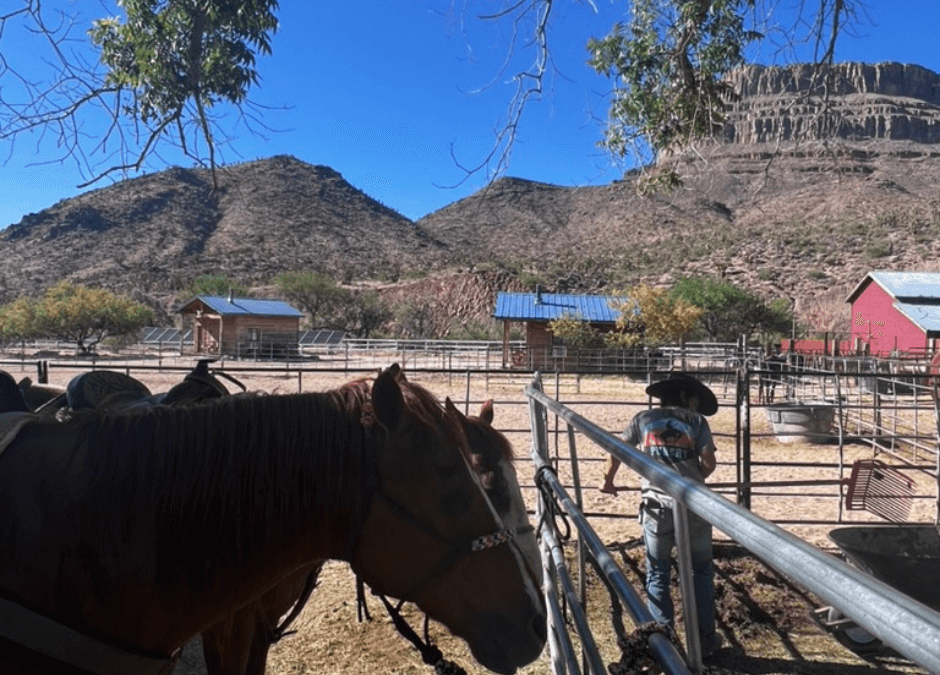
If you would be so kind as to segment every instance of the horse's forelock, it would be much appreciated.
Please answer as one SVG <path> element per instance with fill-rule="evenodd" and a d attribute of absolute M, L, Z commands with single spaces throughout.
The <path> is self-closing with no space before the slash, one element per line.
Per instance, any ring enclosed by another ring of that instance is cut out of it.
<path fill-rule="evenodd" d="M 398 381 L 408 409 L 425 425 L 432 428 L 440 427 L 444 434 L 448 444 L 456 447 L 466 459 L 470 461 L 470 453 L 465 433 L 460 423 L 447 414 L 439 399 L 431 392 L 422 386 L 407 380 L 402 376 Z"/>
<path fill-rule="evenodd" d="M 470 424 L 477 426 L 490 441 L 490 446 L 495 449 L 495 453 L 500 457 L 496 461 L 497 463 L 501 458 L 511 462 L 515 461 L 515 453 L 512 445 L 506 436 L 492 427 L 492 425 L 484 418 L 473 416 L 467 418 Z"/>

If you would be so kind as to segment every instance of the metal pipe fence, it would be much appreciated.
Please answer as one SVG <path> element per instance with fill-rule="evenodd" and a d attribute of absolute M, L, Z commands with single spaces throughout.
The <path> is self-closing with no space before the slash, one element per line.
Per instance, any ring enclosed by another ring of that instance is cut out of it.
<path fill-rule="evenodd" d="M 671 496 L 677 502 L 712 524 L 771 567 L 824 600 L 900 653 L 931 672 L 940 672 L 940 614 L 728 500 L 702 484 L 689 480 L 626 444 L 603 429 L 545 394 L 537 378 L 525 391 L 530 410 L 533 441 L 532 456 L 537 475 L 544 476 L 554 495 L 577 525 L 579 534 L 600 556 L 606 549 L 575 504 L 551 476 L 547 433 L 547 417 L 552 414 Z M 671 655 L 650 642 L 666 673 L 683 672 L 682 665 L 672 662 Z M 648 620 L 641 608 L 635 605 L 635 592 L 624 591 L 623 598 L 637 624 Z M 602 572 L 611 584 L 619 583 L 617 570 L 601 566 Z M 564 668 L 565 659 L 553 659 L 553 673 L 577 672 Z M 554 509 L 542 491 L 539 513 Z M 700 662 L 693 643 L 690 654 L 694 669 L 699 672 Z M 565 621 L 552 623 L 551 631 L 566 631 Z M 542 519 L 543 528 L 554 528 L 553 519 Z M 574 624 L 579 632 L 585 630 L 580 619 Z M 545 552 L 550 552 L 552 539 L 548 537 Z M 564 639 L 556 638 L 550 645 L 560 644 Z M 592 666 L 595 675 L 602 675 Z"/>
<path fill-rule="evenodd" d="M 874 455 L 889 460 L 898 470 L 923 476 L 925 488 L 912 497 L 919 502 L 933 500 L 935 522 L 940 509 L 937 442 L 938 432 L 936 402 L 924 381 L 927 375 L 903 375 L 905 383 L 914 382 L 909 392 L 881 393 L 859 384 L 858 372 L 830 371 L 806 367 L 783 372 L 753 368 L 749 361 L 737 370 L 697 370 L 697 374 L 714 389 L 723 408 L 734 408 L 736 418 L 731 433 L 715 433 L 721 447 L 732 442 L 736 451 L 731 461 L 720 455 L 721 464 L 734 463 L 735 480 L 717 488 L 745 507 L 760 509 L 760 500 L 807 498 L 832 500 L 834 514 L 827 518 L 776 520 L 780 524 L 815 524 L 844 522 L 843 495 L 850 464 L 845 458 L 847 446 L 868 446 Z M 805 462 L 769 459 L 753 452 L 754 444 L 777 436 L 758 416 L 780 402 L 810 400 L 830 405 L 836 409 L 834 428 L 819 441 L 817 461 Z M 553 372 L 545 378 L 556 399 L 575 408 L 601 406 L 617 422 L 607 431 L 617 434 L 639 407 L 650 406 L 650 399 L 632 394 L 591 398 L 594 381 L 614 382 L 627 393 L 665 375 L 663 371 L 639 370 L 614 374 Z M 530 380 L 531 373 L 497 369 L 483 370 L 411 366 L 406 371 L 420 377 L 445 378 L 450 396 L 467 413 L 473 413 L 489 397 L 500 411 L 526 405 L 519 395 Z M 283 382 L 277 390 L 286 392 L 310 390 L 322 372 L 351 378 L 370 375 L 395 360 L 393 356 L 375 356 L 328 368 L 322 365 L 297 362 L 262 363 L 221 360 L 212 365 L 245 381 L 249 389 L 263 388 L 251 385 L 254 379 L 275 376 Z M 40 382 L 59 371 L 106 368 L 144 379 L 154 372 L 178 372 L 181 378 L 192 366 L 192 359 L 92 358 L 77 360 L 3 360 L 0 367 L 27 374 Z M 497 426 L 517 448 L 526 443 L 530 428 L 520 423 L 499 423 L 508 416 L 497 413 Z M 773 403 L 760 398 L 769 377 L 777 377 L 780 395 Z M 759 478 L 771 468 L 789 469 L 796 474 L 787 482 Z M 556 421 L 550 435 L 556 451 L 565 446 L 567 430 Z M 608 518 L 631 518 L 634 514 L 596 512 L 589 515 Z M 605 460 L 596 453 L 579 459 L 584 466 Z"/>

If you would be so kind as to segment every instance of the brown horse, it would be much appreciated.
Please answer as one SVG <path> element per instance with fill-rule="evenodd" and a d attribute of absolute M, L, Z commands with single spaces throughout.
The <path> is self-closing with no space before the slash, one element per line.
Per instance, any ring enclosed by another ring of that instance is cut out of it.
<path fill-rule="evenodd" d="M 466 439 L 452 405 L 430 411 L 408 405 L 396 366 L 381 372 L 367 395 L 358 389 L 285 396 L 228 397 L 212 403 L 180 408 L 162 406 L 110 413 L 88 412 L 65 423 L 30 419 L 0 456 L 0 598 L 24 607 L 30 622 L 39 615 L 89 637 L 64 645 L 36 642 L 34 632 L 19 634 L 14 621 L 0 621 L 5 637 L 28 645 L 0 642 L 0 673 L 120 672 L 83 659 L 83 652 L 108 651 L 109 658 L 145 664 L 122 672 L 154 672 L 152 664 L 313 561 L 343 559 L 377 592 L 410 600 L 468 644 L 476 659 L 489 669 L 508 674 L 537 657 L 545 643 L 544 609 L 528 559 L 517 541 L 494 547 L 477 545 L 505 527 L 464 458 Z"/>
<path fill-rule="evenodd" d="M 293 574 L 266 593 L 201 634 L 208 675 L 264 675 L 266 668 L 267 656 L 271 645 L 279 638 L 279 623 L 282 617 L 292 610 L 299 612 L 298 602 L 304 603 L 325 561 L 320 560 Z M 460 421 L 468 440 L 468 458 L 505 526 L 523 534 L 517 538 L 534 577 L 541 583 L 541 568 L 536 540 L 530 525 L 513 463 L 513 449 L 507 438 L 492 426 L 494 415 L 492 401 L 484 402 L 479 416 L 467 418 L 447 402 L 448 408 Z M 440 404 L 423 388 L 406 381 L 403 373 L 399 379 L 406 397 L 413 405 L 433 409 Z M 363 380 L 353 386 L 367 386 Z"/>

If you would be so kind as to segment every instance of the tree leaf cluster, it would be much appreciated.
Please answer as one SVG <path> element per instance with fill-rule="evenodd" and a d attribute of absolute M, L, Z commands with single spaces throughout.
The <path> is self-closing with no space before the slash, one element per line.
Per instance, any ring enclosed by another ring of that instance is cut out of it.
<path fill-rule="evenodd" d="M 618 156 L 626 155 L 641 141 L 655 159 L 665 152 L 717 134 L 722 130 L 724 102 L 734 94 L 723 76 L 744 63 L 747 46 L 762 36 L 746 26 L 745 18 L 756 0 L 633 0 L 631 20 L 616 25 L 608 36 L 588 42 L 591 67 L 615 81 L 604 145 Z"/>
<path fill-rule="evenodd" d="M 584 348 L 595 346 L 600 342 L 600 333 L 594 328 L 580 315 L 567 312 L 548 322 L 548 329 L 556 339 L 560 340 L 567 345 Z"/>
<path fill-rule="evenodd" d="M 148 307 L 101 289 L 90 288 L 63 281 L 47 290 L 39 301 L 22 298 L 0 308 L 0 336 L 8 340 L 45 339 L 55 339 L 75 344 L 80 353 L 88 353 L 94 350 L 95 346 L 110 337 L 128 335 L 137 331 L 152 321 L 152 312 Z"/>
<path fill-rule="evenodd" d="M 332 277 L 315 272 L 291 271 L 279 274 L 273 282 L 284 298 L 308 314 L 311 327 L 321 327 L 342 330 L 362 338 L 367 338 L 393 317 L 393 310 L 385 305 L 375 290 L 352 290 L 341 287 Z"/>
<path fill-rule="evenodd" d="M 231 104 L 239 113 L 239 122 L 250 128 L 259 124 L 247 99 L 250 88 L 258 83 L 257 56 L 271 54 L 271 39 L 277 28 L 278 0 L 123 0 L 118 3 L 125 15 L 95 20 L 83 40 L 77 36 L 78 14 L 62 8 L 46 9 L 39 0 L 22 0 L 23 8 L 0 18 L 0 36 L 5 22 L 17 17 L 25 31 L 45 42 L 44 75 L 28 77 L 9 60 L 0 63 L 0 77 L 17 84 L 14 88 L 0 89 L 0 139 L 13 141 L 37 129 L 54 135 L 63 159 L 73 159 L 85 175 L 93 174 L 83 187 L 119 171 L 140 170 L 147 158 L 160 155 L 159 147 L 165 143 L 210 168 L 216 188 L 216 149 L 228 138 L 220 134 L 219 118 L 212 111 L 221 104 Z M 87 54 L 96 54 L 98 64 L 89 63 Z M 23 91 L 23 101 L 8 92 Z M 55 22 L 46 15 L 55 13 Z"/>
<path fill-rule="evenodd" d="M 258 76 L 255 67 L 255 53 L 271 54 L 270 38 L 277 25 L 275 0 L 125 0 L 123 6 L 128 19 L 123 23 L 114 17 L 95 21 L 90 34 L 93 44 L 100 49 L 101 60 L 108 68 L 105 84 L 130 91 L 134 99 L 130 112 L 144 122 L 157 121 L 161 124 L 180 117 L 189 98 L 201 106 L 210 107 L 223 100 L 238 103 L 244 100 L 250 87 L 257 83 Z"/>
<path fill-rule="evenodd" d="M 701 313 L 698 326 L 704 337 L 715 341 L 734 342 L 743 335 L 748 339 L 758 332 L 768 335 L 786 334 L 792 327 L 792 309 L 786 300 L 767 303 L 759 295 L 723 280 L 686 277 L 678 281 L 671 290 L 672 296 L 700 309 Z"/>
<path fill-rule="evenodd" d="M 628 298 L 619 308 L 620 314 L 617 322 L 618 330 L 609 337 L 614 345 L 632 346 L 640 341 L 647 346 L 655 346 L 678 342 L 695 328 L 703 314 L 702 310 L 685 300 L 670 293 L 668 289 L 651 287 L 647 285 L 638 285 L 625 292 L 616 294 Z"/>

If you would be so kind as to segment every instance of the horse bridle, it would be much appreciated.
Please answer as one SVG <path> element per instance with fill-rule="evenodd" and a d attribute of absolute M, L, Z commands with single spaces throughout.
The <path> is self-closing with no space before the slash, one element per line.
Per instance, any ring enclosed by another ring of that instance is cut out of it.
<path fill-rule="evenodd" d="M 380 479 L 377 463 L 377 449 L 373 447 L 373 452 L 367 454 L 371 465 L 365 472 L 369 482 L 366 492 L 365 506 L 361 521 L 348 541 L 348 559 L 351 563 L 356 557 L 362 535 L 372 506 L 376 498 L 380 499 L 407 523 L 439 542 L 443 543 L 450 549 L 441 559 L 434 568 L 407 593 L 400 596 L 402 603 L 413 601 L 414 596 L 435 579 L 449 571 L 466 556 L 512 542 L 518 536 L 535 530 L 530 524 L 517 528 L 503 527 L 489 534 L 482 535 L 466 542 L 444 537 L 385 491 Z M 368 424 L 363 426 L 367 437 L 372 437 L 377 430 L 374 425 Z M 496 520 L 502 525 L 501 517 L 494 512 Z M 381 423 L 378 427 L 384 432 L 384 427 Z"/>
<path fill-rule="evenodd" d="M 368 453 L 373 465 L 366 473 L 370 480 L 361 521 L 348 542 L 348 560 L 352 563 L 356 558 L 362 534 L 376 497 L 382 501 L 405 522 L 437 541 L 445 544 L 449 549 L 432 569 L 406 593 L 401 595 L 397 604 L 391 604 L 386 595 L 372 590 L 372 594 L 381 600 L 397 631 L 421 653 L 424 662 L 435 667 L 435 672 L 457 675 L 466 675 L 464 670 L 455 664 L 444 659 L 440 650 L 432 644 L 428 632 L 428 617 L 425 613 L 423 642 L 401 614 L 401 609 L 405 603 L 410 601 L 431 582 L 449 571 L 467 556 L 513 542 L 517 536 L 534 531 L 534 527 L 528 524 L 519 528 L 503 527 L 489 534 L 479 536 L 468 541 L 456 540 L 443 536 L 384 490 L 378 474 L 377 459 L 375 453 Z M 359 620 L 371 620 L 365 598 L 363 581 L 356 570 L 357 607 Z M 364 425 L 367 437 L 371 437 L 375 430 L 373 425 Z M 495 519 L 502 525 L 500 514 L 494 512 Z"/>
<path fill-rule="evenodd" d="M 443 536 L 380 488 L 372 495 L 379 498 L 406 522 L 435 540 L 446 545 L 449 549 L 432 569 L 407 592 L 399 596 L 402 602 L 411 602 L 418 593 L 434 580 L 451 570 L 464 558 L 474 553 L 497 547 L 512 542 L 518 536 L 535 530 L 530 524 L 519 528 L 503 527 L 490 534 L 483 535 L 465 542 Z"/>
<path fill-rule="evenodd" d="M 397 631 L 418 650 L 424 663 L 435 668 L 436 673 L 452 675 L 466 675 L 465 669 L 443 658 L 441 650 L 432 643 L 429 634 L 427 613 L 424 619 L 424 640 L 420 637 L 401 614 L 401 608 L 431 582 L 451 569 L 461 560 L 471 554 L 510 543 L 519 535 L 534 531 L 530 524 L 519 528 L 504 527 L 490 534 L 483 535 L 466 542 L 455 542 L 451 539 L 443 536 L 384 491 L 379 485 L 372 493 L 372 500 L 378 497 L 406 522 L 436 540 L 445 543 L 450 549 L 438 562 L 436 566 L 394 604 L 382 593 L 372 592 L 383 604 Z M 362 581 L 357 575 L 357 602 L 361 622 L 363 616 L 370 620 L 365 600 Z"/>

